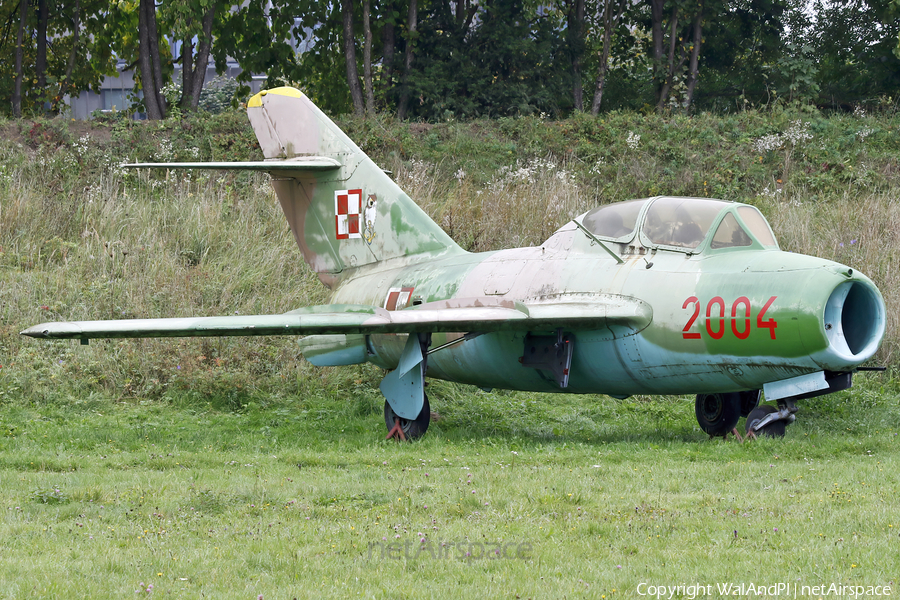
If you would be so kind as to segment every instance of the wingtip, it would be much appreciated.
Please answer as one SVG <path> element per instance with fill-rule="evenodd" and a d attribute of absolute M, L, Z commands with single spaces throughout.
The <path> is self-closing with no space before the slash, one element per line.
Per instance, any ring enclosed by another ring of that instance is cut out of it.
<path fill-rule="evenodd" d="M 47 329 L 42 324 L 40 325 L 33 326 L 21 331 L 20 335 L 36 338 L 47 337 L 50 331 Z"/>
<path fill-rule="evenodd" d="M 49 322 L 36 325 L 28 328 L 20 332 L 20 335 L 42 339 L 69 339 L 78 337 L 82 330 L 77 325 L 65 322 Z"/>

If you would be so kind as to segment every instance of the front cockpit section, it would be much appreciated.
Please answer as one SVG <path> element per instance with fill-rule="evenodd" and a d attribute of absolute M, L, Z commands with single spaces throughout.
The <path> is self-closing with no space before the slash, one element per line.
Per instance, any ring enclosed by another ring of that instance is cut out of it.
<path fill-rule="evenodd" d="M 649 250 L 669 250 L 697 254 L 732 249 L 778 249 L 778 245 L 766 220 L 756 208 L 749 205 L 713 199 L 680 197 L 656 197 L 614 203 L 600 206 L 575 219 L 577 225 L 600 242 L 618 244 L 622 253 L 644 253 Z"/>

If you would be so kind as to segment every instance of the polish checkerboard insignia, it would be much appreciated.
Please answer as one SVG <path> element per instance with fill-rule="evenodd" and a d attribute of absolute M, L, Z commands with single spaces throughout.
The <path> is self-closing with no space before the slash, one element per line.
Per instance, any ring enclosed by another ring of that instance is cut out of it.
<path fill-rule="evenodd" d="M 335 209 L 336 239 L 348 239 L 361 238 L 362 215 L 363 211 L 362 192 L 361 188 L 352 190 L 335 190 Z"/>

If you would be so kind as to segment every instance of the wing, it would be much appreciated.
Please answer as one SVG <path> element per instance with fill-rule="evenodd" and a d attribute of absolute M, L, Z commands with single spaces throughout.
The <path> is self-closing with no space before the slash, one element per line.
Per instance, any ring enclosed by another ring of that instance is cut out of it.
<path fill-rule="evenodd" d="M 607 330 L 612 337 L 630 335 L 647 327 L 652 319 L 652 311 L 649 305 L 635 298 L 610 295 L 600 295 L 583 298 L 568 296 L 564 299 L 544 299 L 540 302 L 524 303 L 485 297 L 439 301 L 397 311 L 389 311 L 375 306 L 338 304 L 314 306 L 276 315 L 51 322 L 33 326 L 21 332 L 22 335 L 46 339 L 140 338 L 163 337 L 288 335 L 420 333 L 439 332 L 553 331 L 558 328 L 596 330 Z"/>

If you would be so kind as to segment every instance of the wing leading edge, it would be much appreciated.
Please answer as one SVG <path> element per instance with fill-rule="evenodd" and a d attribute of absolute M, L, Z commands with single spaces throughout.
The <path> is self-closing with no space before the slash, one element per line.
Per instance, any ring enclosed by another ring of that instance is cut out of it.
<path fill-rule="evenodd" d="M 601 300 L 524 303 L 486 298 L 456 299 L 431 303 L 397 311 L 388 311 L 376 306 L 336 304 L 308 307 L 277 315 L 269 315 L 51 322 L 39 324 L 22 331 L 22 335 L 46 339 L 150 338 L 165 337 L 354 334 L 423 333 L 471 331 L 477 332 L 554 330 L 558 328 L 592 330 L 605 329 L 616 330 L 619 335 L 630 335 L 644 329 L 652 319 L 652 311 L 646 303 L 631 297 L 611 296 Z"/>

